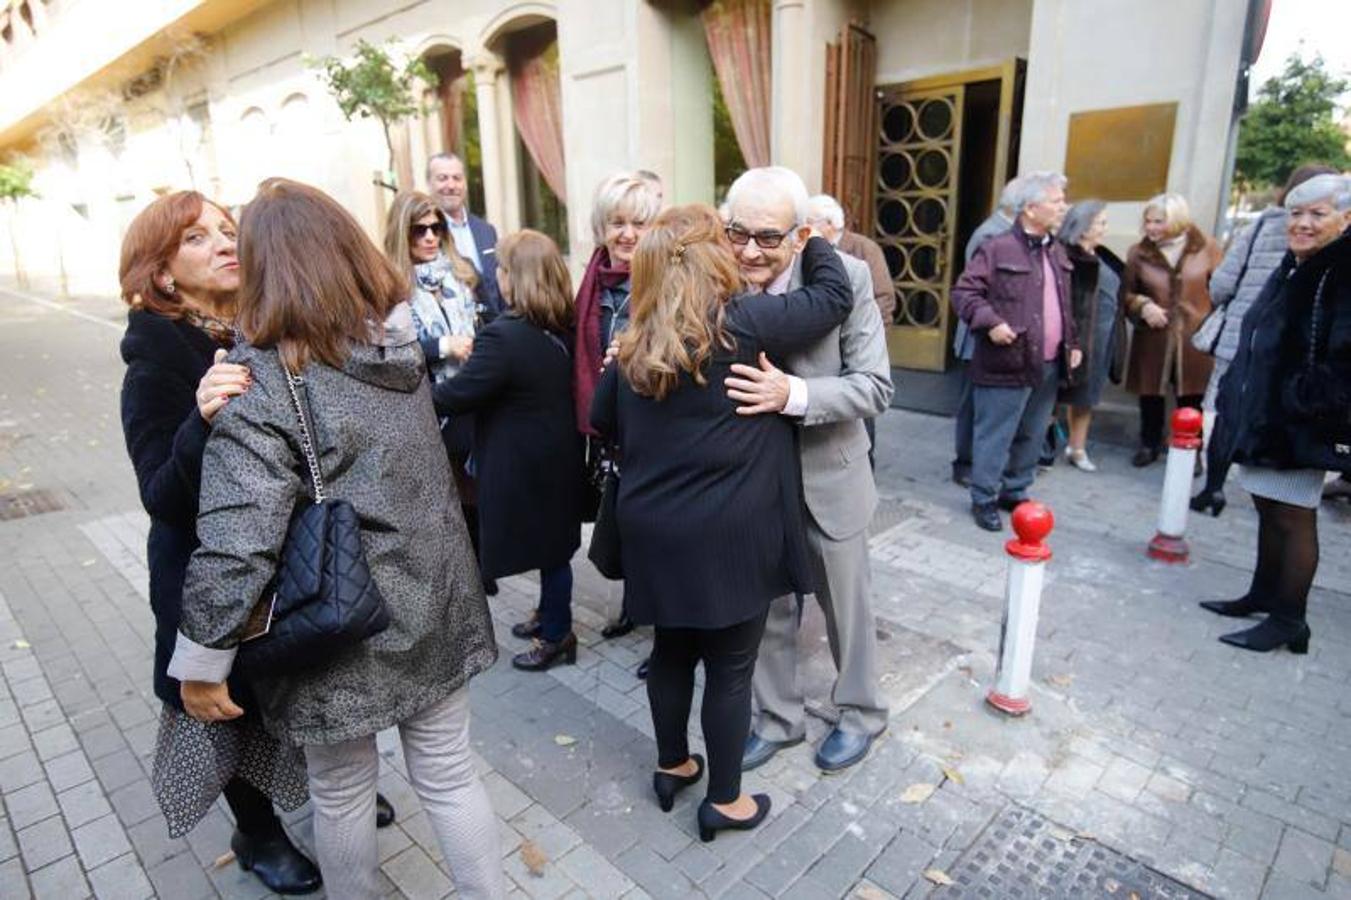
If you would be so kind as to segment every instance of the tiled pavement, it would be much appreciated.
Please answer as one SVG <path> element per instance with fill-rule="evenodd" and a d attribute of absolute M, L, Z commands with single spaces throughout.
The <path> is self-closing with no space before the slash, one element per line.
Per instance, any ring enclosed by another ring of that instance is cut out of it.
<path fill-rule="evenodd" d="M 1323 561 L 1312 603 L 1313 646 L 1308 657 L 1242 655 L 1213 641 L 1226 624 L 1196 611 L 1193 600 L 1242 592 L 1256 532 L 1250 502 L 1237 495 L 1222 519 L 1192 522 L 1193 564 L 1176 569 L 1145 561 L 1141 551 L 1151 532 L 1162 468 L 1133 472 L 1119 448 L 1093 448 L 1104 470 L 1093 477 L 1059 467 L 1037 484 L 1059 519 L 1043 609 L 1032 716 L 1019 722 L 999 719 L 980 703 L 997 646 L 1004 562 L 999 539 L 969 525 L 961 493 L 944 481 L 950 422 L 892 411 L 880 421 L 879 484 L 886 498 L 874 525 L 874 594 L 892 719 L 888 735 L 865 763 L 843 776 L 822 777 L 811 764 L 809 746 L 792 749 L 746 779 L 775 798 L 774 819 L 757 832 L 696 841 L 691 795 L 663 816 L 647 794 L 653 750 L 644 687 L 630 673 L 645 651 L 643 634 L 602 643 L 596 629 L 618 606 L 618 590 L 578 565 L 579 664 L 530 677 L 500 665 L 473 683 L 474 744 L 503 829 L 507 873 L 522 896 L 900 897 L 945 892 L 924 877 L 952 870 L 999 811 L 1018 803 L 1058 823 L 1064 840 L 1101 842 L 1207 894 L 1232 898 L 1351 897 L 1351 693 L 1351 509 L 1330 507 L 1321 518 Z M 228 847 L 229 821 L 220 808 L 183 841 L 170 841 L 146 781 L 157 707 L 148 687 L 152 621 L 146 608 L 142 516 L 121 443 L 117 414 L 119 309 L 106 301 L 82 301 L 83 319 L 0 292 L 0 499 L 45 489 L 65 508 L 0 523 L 0 897 L 257 897 L 258 883 L 219 859 Z M 404 777 L 397 742 L 384 734 L 382 788 L 400 810 L 400 823 L 380 836 L 389 895 L 440 898 L 452 888 L 428 826 Z M 827 717 L 829 664 L 818 614 L 803 632 L 812 657 L 806 675 L 816 712 Z M 493 604 L 504 649 L 518 646 L 505 627 L 529 610 L 535 583 L 509 578 Z M 304 808 L 290 822 L 301 843 L 311 838 Z"/>

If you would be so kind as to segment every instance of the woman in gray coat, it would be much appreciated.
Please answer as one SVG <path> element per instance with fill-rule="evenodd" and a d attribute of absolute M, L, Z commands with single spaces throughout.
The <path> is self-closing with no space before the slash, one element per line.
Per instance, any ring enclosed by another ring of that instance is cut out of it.
<path fill-rule="evenodd" d="M 1270 277 L 1278 268 L 1287 250 L 1286 226 L 1288 214 L 1283 204 L 1286 196 L 1293 188 L 1318 175 L 1339 174 L 1337 169 L 1321 164 L 1307 164 L 1294 170 L 1276 196 L 1272 205 L 1263 210 L 1251 226 L 1234 237 L 1220 265 L 1211 277 L 1210 292 L 1215 309 L 1224 308 L 1224 323 L 1214 349 L 1215 362 L 1203 402 L 1203 409 L 1214 414 L 1219 383 L 1238 352 L 1239 335 L 1244 316 Z M 1192 500 L 1191 508 L 1196 511 L 1209 511 L 1218 518 L 1226 504 L 1223 489 L 1230 465 L 1220 450 L 1228 442 L 1216 439 L 1222 424 L 1217 417 L 1211 425 L 1207 448 L 1206 484 Z"/>
<path fill-rule="evenodd" d="M 169 673 L 181 681 L 184 707 L 192 717 L 213 722 L 240 716 L 226 685 L 249 613 L 272 579 L 296 501 L 308 493 L 302 475 L 300 430 L 289 400 L 286 370 L 302 377 L 301 397 L 309 409 L 316 455 L 330 494 L 350 502 L 358 514 L 365 556 L 392 618 L 388 629 L 336 654 L 323 668 L 251 681 L 265 725 L 278 739 L 304 748 L 314 809 L 316 852 L 330 898 L 365 898 L 379 895 L 374 809 L 379 764 L 375 734 L 398 725 L 411 782 L 432 822 L 462 897 L 498 897 L 504 893 L 497 825 L 470 757 L 467 682 L 495 662 L 496 650 L 485 600 L 450 474 L 406 297 L 409 287 L 348 214 L 324 193 L 278 178 L 264 183 L 242 217 L 239 256 L 242 272 L 237 322 L 245 340 L 229 358 L 252 372 L 253 386 L 218 414 L 204 453 L 198 531 L 201 544 L 188 566 L 178 640 Z"/>

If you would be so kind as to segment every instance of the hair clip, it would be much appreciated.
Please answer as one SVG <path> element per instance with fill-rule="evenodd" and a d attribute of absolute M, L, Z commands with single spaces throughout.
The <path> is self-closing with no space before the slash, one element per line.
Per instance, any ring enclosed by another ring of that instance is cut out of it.
<path fill-rule="evenodd" d="M 677 243 L 672 252 L 670 259 L 670 264 L 675 265 L 682 262 L 685 254 L 686 245 L 682 243 Z"/>

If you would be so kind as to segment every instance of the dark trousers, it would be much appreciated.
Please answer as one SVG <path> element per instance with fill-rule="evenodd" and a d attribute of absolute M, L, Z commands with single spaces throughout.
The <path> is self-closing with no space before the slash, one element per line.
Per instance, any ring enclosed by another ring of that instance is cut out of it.
<path fill-rule="evenodd" d="M 955 417 L 954 452 L 953 468 L 954 474 L 969 473 L 972 465 L 972 454 L 974 414 L 973 386 L 969 377 L 969 362 L 963 362 L 962 367 L 960 397 Z"/>
<path fill-rule="evenodd" d="M 237 777 L 227 782 L 223 788 L 222 792 L 234 816 L 239 831 L 251 837 L 265 837 L 281 830 L 281 824 L 274 810 L 270 798 L 245 780 Z"/>
<path fill-rule="evenodd" d="M 559 642 L 572 631 L 571 601 L 572 597 L 573 577 L 570 563 L 566 562 L 558 566 L 540 570 L 540 596 L 538 610 L 541 628 L 541 637 L 548 642 Z"/>
<path fill-rule="evenodd" d="M 1154 448 L 1163 446 L 1164 438 L 1166 400 L 1164 396 L 1143 396 L 1139 398 L 1140 418 L 1140 434 L 1142 446 Z M 1203 395 L 1177 395 L 1177 407 L 1188 407 L 1201 410 Z"/>
<path fill-rule="evenodd" d="M 675 768 L 689 759 L 688 732 L 696 663 L 703 661 L 705 676 L 701 721 L 708 757 L 709 786 L 707 796 L 711 803 L 726 804 L 735 801 L 741 794 L 741 764 L 750 727 L 752 676 L 767 617 L 763 612 L 752 619 L 723 629 L 655 628 L 647 687 L 658 750 L 658 767 Z"/>

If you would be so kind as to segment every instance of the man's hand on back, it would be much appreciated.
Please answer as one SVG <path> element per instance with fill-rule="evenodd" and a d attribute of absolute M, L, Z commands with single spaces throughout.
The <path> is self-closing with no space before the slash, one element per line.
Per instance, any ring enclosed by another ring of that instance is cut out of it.
<path fill-rule="evenodd" d="M 763 352 L 759 356 L 759 368 L 737 363 L 731 366 L 732 377 L 725 379 L 728 397 L 741 404 L 736 410 L 739 415 L 777 414 L 788 404 L 790 389 L 788 376 L 772 364 Z"/>

